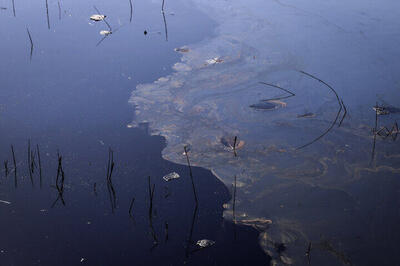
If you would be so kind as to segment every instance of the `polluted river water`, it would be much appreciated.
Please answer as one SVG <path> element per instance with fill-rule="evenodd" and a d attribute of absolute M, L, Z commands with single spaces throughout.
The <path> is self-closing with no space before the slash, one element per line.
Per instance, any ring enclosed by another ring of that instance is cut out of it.
<path fill-rule="evenodd" d="M 354 0 L 344 3 L 303 0 L 295 2 L 284 0 L 259 1 L 225 0 L 84 2 L 44 1 L 40 4 L 17 0 L 1 4 L 1 68 L 0 113 L 2 170 L 0 200 L 2 234 L 0 260 L 2 265 L 183 265 L 395 265 L 398 240 L 400 172 L 397 118 L 400 95 L 397 77 L 400 38 L 398 18 L 399 2 L 388 0 L 380 2 Z M 106 15 L 96 21 L 89 18 L 94 15 Z"/>

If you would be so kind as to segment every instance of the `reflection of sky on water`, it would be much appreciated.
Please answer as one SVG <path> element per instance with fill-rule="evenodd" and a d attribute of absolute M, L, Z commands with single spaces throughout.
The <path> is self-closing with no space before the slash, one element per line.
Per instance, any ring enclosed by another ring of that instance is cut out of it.
<path fill-rule="evenodd" d="M 182 60 L 174 66 L 176 72 L 152 83 L 139 85 L 132 94 L 131 100 L 137 107 L 135 122 L 148 122 L 154 134 L 166 136 L 167 146 L 162 153 L 165 159 L 184 164 L 183 145 L 191 145 L 190 157 L 194 164 L 210 169 L 230 187 L 236 174 L 238 178 L 238 191 L 236 203 L 236 218 L 246 224 L 257 224 L 261 232 L 260 242 L 266 251 L 282 263 L 307 264 L 304 254 L 309 242 L 313 243 L 313 261 L 336 266 L 338 260 L 363 265 L 367 262 L 390 263 L 394 257 L 367 256 L 372 253 L 379 254 L 393 251 L 400 235 L 393 232 L 400 219 L 395 207 L 398 203 L 399 147 L 398 143 L 378 138 L 374 160 L 370 163 L 373 138 L 371 130 L 375 122 L 375 114 L 372 108 L 376 101 L 396 105 L 399 98 L 399 84 L 395 74 L 400 70 L 398 46 L 400 42 L 398 31 L 397 14 L 391 10 L 400 10 L 397 1 L 385 1 L 378 5 L 372 1 L 352 1 L 344 3 L 301 1 L 294 4 L 284 1 L 221 1 L 193 0 L 196 4 L 219 23 L 214 37 L 190 46 L 190 51 L 182 54 Z M 336 116 L 338 105 L 335 95 L 323 84 L 297 71 L 303 70 L 313 74 L 334 87 L 346 105 L 348 114 L 341 128 L 335 126 L 329 134 L 312 145 L 300 150 L 295 149 L 314 139 L 327 129 Z M 283 100 L 281 107 L 275 110 L 255 110 L 248 107 L 262 100 L 284 95 L 282 91 L 260 84 L 261 81 L 278 85 L 293 92 L 296 96 Z M 219 142 L 222 137 L 238 135 L 245 143 L 236 156 Z M 379 116 L 379 125 L 391 127 L 398 115 Z M 277 252 L 275 243 L 285 243 L 287 249 L 281 253 Z M 315 117 L 300 119 L 298 115 L 313 113 Z M 225 213 L 230 218 L 232 210 L 230 206 Z M 272 225 L 262 219 L 272 219 Z"/>

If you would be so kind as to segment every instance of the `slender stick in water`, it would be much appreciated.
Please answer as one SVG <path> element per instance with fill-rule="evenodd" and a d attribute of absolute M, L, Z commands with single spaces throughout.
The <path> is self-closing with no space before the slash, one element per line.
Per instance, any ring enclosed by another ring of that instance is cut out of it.
<path fill-rule="evenodd" d="M 32 185 L 33 186 L 34 186 L 32 174 L 31 163 L 31 149 L 30 140 L 28 140 L 28 166 L 29 174 Z"/>
<path fill-rule="evenodd" d="M 15 4 L 15 0 L 12 0 L 13 12 L 14 17 L 16 17 Z"/>
<path fill-rule="evenodd" d="M 5 162 L 4 160 L 5 173 L 5 177 L 7 177 L 9 172 L 8 167 L 8 160 L 6 160 Z"/>
<path fill-rule="evenodd" d="M 198 203 L 198 200 L 196 191 L 193 178 L 192 171 L 188 155 L 187 148 L 188 147 L 184 146 L 184 151 L 186 156 L 189 169 L 189 173 L 191 178 L 192 186 L 195 199 L 196 205 L 197 207 Z"/>
<path fill-rule="evenodd" d="M 47 20 L 48 28 L 50 31 L 50 26 L 49 15 L 48 4 L 48 0 L 46 0 L 46 10 Z"/>
<path fill-rule="evenodd" d="M 163 0 L 162 3 L 162 9 L 161 9 L 164 14 L 164 8 L 165 0 Z"/>
<path fill-rule="evenodd" d="M 169 227 L 168 222 L 165 222 L 165 242 L 167 242 L 169 237 L 168 231 Z"/>
<path fill-rule="evenodd" d="M 97 196 L 97 192 L 96 187 L 97 186 L 96 181 L 93 186 L 93 191 L 95 196 Z"/>
<path fill-rule="evenodd" d="M 32 58 L 34 46 L 30 32 L 28 28 L 27 27 L 27 31 L 31 46 L 30 47 L 30 60 L 32 60 Z"/>
<path fill-rule="evenodd" d="M 59 16 L 59 20 L 61 20 L 61 8 L 60 3 L 58 0 L 58 4 Z"/>
<path fill-rule="evenodd" d="M 14 168 L 14 175 L 15 187 L 19 186 L 18 185 L 17 178 L 17 167 L 15 155 L 14 149 L 12 144 L 11 146 L 11 149 L 13 158 Z"/>
<path fill-rule="evenodd" d="M 130 22 L 132 22 L 133 10 L 132 0 L 129 0 L 130 6 Z"/>
<path fill-rule="evenodd" d="M 234 143 L 233 148 L 235 158 L 237 155 L 236 150 L 237 136 L 235 136 L 234 139 Z"/>
<path fill-rule="evenodd" d="M 40 189 L 42 186 L 42 171 L 41 160 L 39 146 L 37 143 L 37 153 L 38 159 L 39 171 L 39 175 Z"/>
<path fill-rule="evenodd" d="M 129 211 L 129 215 L 132 216 L 132 210 L 135 199 L 135 197 L 133 197 L 130 204 Z"/>
<path fill-rule="evenodd" d="M 164 24 L 165 32 L 166 41 L 168 41 L 168 31 L 166 19 L 165 14 L 166 13 L 162 12 L 163 20 Z"/>

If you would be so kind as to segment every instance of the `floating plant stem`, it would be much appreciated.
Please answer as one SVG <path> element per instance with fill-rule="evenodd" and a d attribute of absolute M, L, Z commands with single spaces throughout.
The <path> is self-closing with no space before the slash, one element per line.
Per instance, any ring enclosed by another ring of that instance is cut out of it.
<path fill-rule="evenodd" d="M 135 197 L 133 197 L 130 204 L 129 211 L 129 215 L 132 216 L 132 210 L 135 199 Z"/>
<path fill-rule="evenodd" d="M 46 8 L 47 22 L 48 28 L 50 31 L 50 24 L 49 15 L 48 4 L 48 0 L 46 0 Z"/>
<path fill-rule="evenodd" d="M 193 191 L 196 204 L 197 207 L 198 204 L 198 200 L 196 191 L 194 182 L 193 178 L 192 171 L 189 158 L 187 148 L 188 147 L 184 146 L 184 151 L 186 156 L 189 169 L 189 172 L 192 184 Z"/>
<path fill-rule="evenodd" d="M 234 138 L 233 152 L 234 150 L 234 156 L 237 157 L 236 149 L 237 137 L 236 135 Z"/>
<path fill-rule="evenodd" d="M 32 185 L 33 186 L 34 186 L 32 174 L 31 161 L 31 149 L 30 140 L 28 140 L 28 166 L 29 174 Z"/>
<path fill-rule="evenodd" d="M 30 32 L 28 28 L 27 27 L 27 31 L 31 46 L 30 47 L 30 60 L 32 60 L 32 58 L 34 46 Z"/>
<path fill-rule="evenodd" d="M 116 208 L 116 194 L 112 181 L 112 175 L 115 163 L 114 162 L 113 156 L 113 152 L 111 148 L 109 148 L 109 152 L 107 170 L 107 187 L 109 194 L 110 201 L 111 205 L 112 213 L 114 213 L 114 209 Z"/>
<path fill-rule="evenodd" d="M 133 10 L 132 0 L 129 0 L 130 6 L 130 22 L 132 22 Z"/>
<path fill-rule="evenodd" d="M 109 23 L 107 22 L 105 17 L 101 20 L 105 22 L 111 32 L 112 32 L 112 29 Z M 103 14 L 95 7 L 97 6 L 93 6 L 94 8 L 98 13 L 99 15 Z"/>
<path fill-rule="evenodd" d="M 61 8 L 60 3 L 58 0 L 58 4 L 59 16 L 59 20 L 61 20 Z"/>
<path fill-rule="evenodd" d="M 337 113 L 336 117 L 332 123 L 328 128 L 327 130 L 326 130 L 319 136 L 310 142 L 301 146 L 296 149 L 298 150 L 304 148 L 314 143 L 326 135 L 334 126 L 336 124 L 341 112 L 344 105 L 342 105 L 342 102 L 334 88 L 322 80 L 306 72 L 300 70 L 299 72 L 316 80 L 320 82 L 329 88 L 335 95 L 337 99 L 339 105 L 339 109 Z M 344 117 L 346 115 L 347 111 L 346 109 Z M 342 121 L 344 118 L 343 116 Z"/>
<path fill-rule="evenodd" d="M 8 167 L 8 160 L 5 160 L 4 163 L 5 173 L 5 177 L 7 177 L 9 172 Z"/>
<path fill-rule="evenodd" d="M 96 181 L 93 186 L 93 191 L 95 196 L 97 196 L 97 192 L 96 187 L 97 186 Z"/>
<path fill-rule="evenodd" d="M 310 241 L 307 249 L 307 250 L 305 254 L 307 256 L 308 264 L 311 265 L 311 252 L 312 244 Z"/>
<path fill-rule="evenodd" d="M 168 41 L 168 31 L 166 19 L 165 14 L 166 13 L 162 12 L 163 20 L 164 24 L 165 32 L 166 41 Z"/>
<path fill-rule="evenodd" d="M 13 158 L 14 168 L 14 181 L 16 189 L 18 185 L 17 178 L 17 167 L 15 155 L 14 149 L 12 144 L 11 146 L 11 149 Z"/>
<path fill-rule="evenodd" d="M 263 99 L 262 101 L 267 101 L 280 100 L 289 98 L 295 96 L 295 94 L 288 90 L 279 86 L 272 84 L 264 82 L 259 82 L 259 83 L 264 85 L 269 86 L 276 88 L 277 88 L 290 94 L 291 95 L 279 97 L 267 99 Z"/>
<path fill-rule="evenodd" d="M 165 242 L 167 242 L 169 237 L 168 231 L 169 227 L 168 222 L 165 222 Z"/>
<path fill-rule="evenodd" d="M 41 160 L 39 146 L 37 143 L 37 154 L 38 158 L 39 172 L 39 177 L 40 189 L 42 186 L 42 169 Z"/>
<path fill-rule="evenodd" d="M 342 124 L 342 123 L 344 120 L 347 114 L 347 109 L 343 102 L 343 100 L 341 100 L 341 105 L 343 106 L 344 110 L 344 115 L 343 115 L 341 120 L 338 126 L 339 128 Z"/>
<path fill-rule="evenodd" d="M 376 108 L 375 113 L 375 126 L 373 130 L 374 137 L 373 140 L 373 145 L 371 155 L 370 165 L 371 165 L 373 161 L 375 156 L 376 140 L 377 134 L 378 118 L 378 112 Z M 378 106 L 377 102 L 376 105 L 377 106 Z"/>
<path fill-rule="evenodd" d="M 14 17 L 16 17 L 15 4 L 15 0 L 12 0 L 13 12 Z"/>

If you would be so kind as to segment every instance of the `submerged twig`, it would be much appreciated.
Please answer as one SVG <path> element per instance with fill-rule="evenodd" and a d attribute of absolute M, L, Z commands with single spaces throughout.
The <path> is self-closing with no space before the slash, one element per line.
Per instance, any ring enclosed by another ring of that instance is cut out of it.
<path fill-rule="evenodd" d="M 7 177 L 9 172 L 8 165 L 8 160 L 5 160 L 4 163 L 5 173 L 5 177 Z"/>
<path fill-rule="evenodd" d="M 233 152 L 234 150 L 234 156 L 237 157 L 236 149 L 237 137 L 236 135 L 234 138 Z"/>
<path fill-rule="evenodd" d="M 307 256 L 308 264 L 311 265 L 310 263 L 311 261 L 311 252 L 312 244 L 310 241 L 307 249 L 307 250 L 305 254 Z"/>
<path fill-rule="evenodd" d="M 189 235 L 186 246 L 185 255 L 186 259 L 188 258 L 190 253 L 191 253 L 190 248 L 192 244 L 193 240 L 192 241 L 193 234 L 195 223 L 197 216 L 198 206 L 196 203 L 192 218 L 191 226 L 190 230 Z"/>
<path fill-rule="evenodd" d="M 34 46 L 30 32 L 28 28 L 27 27 L 27 31 L 31 46 L 30 47 L 30 60 L 32 60 L 32 58 Z"/>
<path fill-rule="evenodd" d="M 12 0 L 13 13 L 14 17 L 16 17 L 15 4 L 15 0 Z"/>
<path fill-rule="evenodd" d="M 196 206 L 198 205 L 198 200 L 196 191 L 193 177 L 192 172 L 192 171 L 189 158 L 187 148 L 188 147 L 184 146 L 184 151 L 186 156 L 189 169 L 189 172 L 192 184 L 193 191 L 195 200 Z"/>
<path fill-rule="evenodd" d="M 162 8 L 161 9 L 164 14 L 164 8 L 165 0 L 163 0 L 162 3 Z"/>
<path fill-rule="evenodd" d="M 59 16 L 59 20 L 61 20 L 61 8 L 60 3 L 58 0 L 58 4 Z"/>
<path fill-rule="evenodd" d="M 169 234 L 168 231 L 169 227 L 168 222 L 165 222 L 165 242 L 167 242 L 169 238 Z"/>
<path fill-rule="evenodd" d="M 110 25 L 106 20 L 105 15 L 104 18 L 101 20 L 105 22 L 111 32 L 112 32 L 112 29 Z M 94 8 L 99 14 L 99 15 L 103 14 L 95 7 L 97 6 L 93 6 Z"/>
<path fill-rule="evenodd" d="M 112 211 L 113 214 L 116 207 L 116 194 L 112 181 L 112 175 L 115 163 L 114 162 L 113 156 L 113 152 L 111 148 L 109 148 L 109 155 L 107 169 L 107 186 L 109 194 L 109 195 Z"/>
<path fill-rule="evenodd" d="M 343 100 L 341 100 L 341 105 L 343 106 L 344 110 L 344 115 L 343 115 L 341 120 L 338 126 L 339 128 L 342 124 L 342 123 L 344 120 L 347 114 L 347 109 L 344 103 L 343 104 Z"/>
<path fill-rule="evenodd" d="M 166 13 L 162 12 L 163 20 L 164 24 L 165 32 L 166 41 L 168 41 L 168 31 L 166 19 L 165 14 Z"/>
<path fill-rule="evenodd" d="M 96 181 L 93 186 L 93 191 L 95 196 L 97 196 L 97 192 L 96 185 L 97 187 Z"/>
<path fill-rule="evenodd" d="M 47 20 L 48 28 L 50 31 L 50 24 L 49 15 L 48 4 L 48 0 L 46 0 L 46 10 Z"/>
<path fill-rule="evenodd" d="M 130 22 L 132 22 L 133 10 L 132 0 L 129 0 L 130 6 Z"/>
<path fill-rule="evenodd" d="M 132 216 L 132 210 L 135 199 L 135 197 L 133 197 L 130 204 L 129 211 L 129 215 Z"/>
<path fill-rule="evenodd" d="M 11 146 L 11 149 L 13 158 L 14 168 L 14 182 L 16 189 L 18 185 L 17 178 L 17 167 L 15 155 L 14 149 L 12 144 Z"/>
<path fill-rule="evenodd" d="M 40 189 L 42 186 L 42 171 L 41 160 L 39 146 L 37 143 L 37 154 L 38 158 L 39 170 L 39 175 Z"/>
<path fill-rule="evenodd" d="M 269 86 L 276 88 L 277 88 L 290 94 L 291 95 L 279 97 L 267 99 L 263 99 L 262 101 L 267 101 L 280 100 L 289 98 L 295 96 L 295 94 L 288 90 L 279 86 L 272 84 L 264 82 L 258 82 L 261 84 Z"/>
<path fill-rule="evenodd" d="M 329 88 L 335 95 L 337 99 L 339 105 L 339 109 L 335 118 L 331 125 L 329 126 L 327 130 L 326 130 L 319 136 L 310 142 L 303 145 L 297 148 L 297 150 L 304 148 L 314 143 L 326 135 L 334 126 L 336 124 L 340 114 L 344 105 L 342 107 L 342 102 L 337 93 L 331 86 L 322 80 L 306 72 L 300 70 L 299 72 L 312 78 L 320 82 Z M 346 115 L 347 111 L 346 109 L 344 117 Z M 343 116 L 342 121 L 344 118 Z"/>
<path fill-rule="evenodd" d="M 32 174 L 33 170 L 32 172 L 31 157 L 31 149 L 30 140 L 28 140 L 28 166 L 29 174 L 32 185 L 33 186 L 34 186 Z"/>
<path fill-rule="evenodd" d="M 153 225 L 153 214 L 152 216 L 153 210 L 153 200 L 155 188 L 155 184 L 151 185 L 151 179 L 149 175 L 148 177 L 148 182 L 149 198 L 150 202 L 149 203 L 149 221 L 150 231 L 152 235 L 153 239 L 153 245 L 152 249 L 158 245 L 158 239 L 155 232 Z"/>
<path fill-rule="evenodd" d="M 378 112 L 376 108 L 375 113 L 375 126 L 373 130 L 374 137 L 373 140 L 373 145 L 371 155 L 370 165 L 371 165 L 373 161 L 375 156 L 376 140 L 377 134 L 378 118 Z M 376 106 L 378 105 L 377 103 Z"/>

